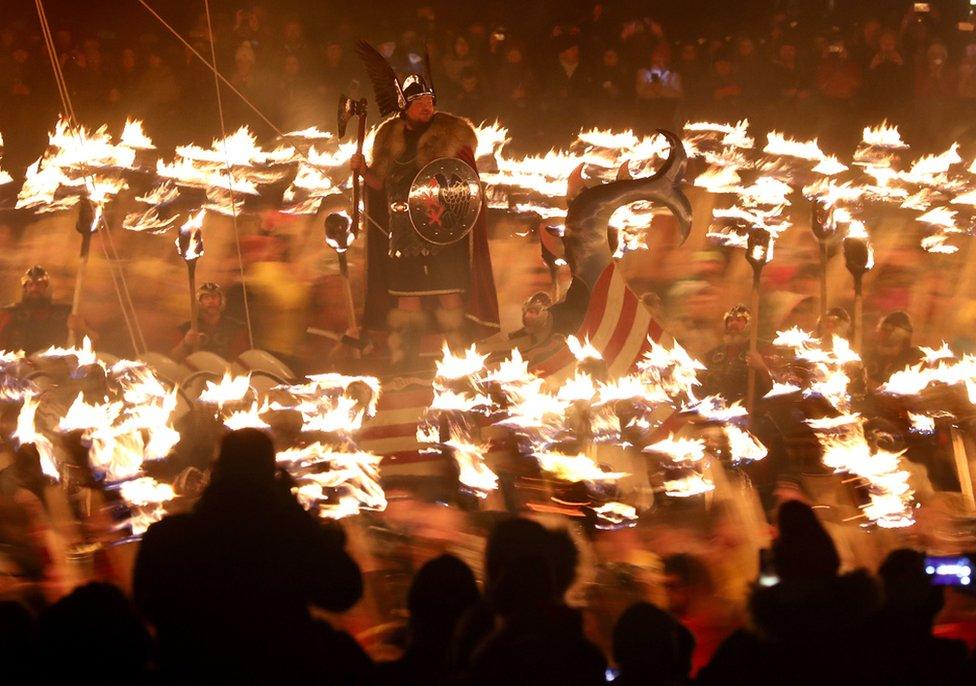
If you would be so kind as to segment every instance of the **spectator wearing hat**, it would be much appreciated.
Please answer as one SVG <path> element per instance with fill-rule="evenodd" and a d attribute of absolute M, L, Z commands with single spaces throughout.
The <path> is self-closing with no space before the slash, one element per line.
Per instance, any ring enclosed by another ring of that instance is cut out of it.
<path fill-rule="evenodd" d="M 924 356 L 919 347 L 913 345 L 912 339 L 914 330 L 911 318 L 907 313 L 901 310 L 896 310 L 886 315 L 878 324 L 873 345 L 865 356 L 865 363 L 869 382 L 874 386 L 881 384 L 895 372 L 918 363 Z"/>

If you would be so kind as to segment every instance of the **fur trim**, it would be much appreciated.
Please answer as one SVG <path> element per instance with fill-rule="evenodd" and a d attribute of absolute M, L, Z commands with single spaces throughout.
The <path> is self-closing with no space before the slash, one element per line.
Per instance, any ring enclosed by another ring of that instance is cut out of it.
<path fill-rule="evenodd" d="M 433 160 L 443 157 L 454 157 L 466 146 L 473 154 L 477 148 L 477 137 L 473 125 L 466 119 L 444 112 L 436 112 L 427 128 L 418 141 L 417 168 L 421 168 Z M 406 125 L 405 120 L 398 115 L 386 120 L 378 129 L 373 144 L 372 161 L 370 165 L 371 175 L 383 183 L 393 161 L 403 153 L 406 147 L 404 133 Z"/>
<path fill-rule="evenodd" d="M 416 333 L 422 331 L 427 327 L 428 319 L 427 313 L 422 310 L 407 310 L 398 308 L 394 308 L 389 311 L 387 319 L 388 324 L 391 331 Z"/>
<path fill-rule="evenodd" d="M 439 308 L 434 311 L 434 317 L 438 327 L 441 332 L 453 332 L 462 328 L 465 320 L 465 314 L 462 308 L 458 307 L 456 308 Z"/>

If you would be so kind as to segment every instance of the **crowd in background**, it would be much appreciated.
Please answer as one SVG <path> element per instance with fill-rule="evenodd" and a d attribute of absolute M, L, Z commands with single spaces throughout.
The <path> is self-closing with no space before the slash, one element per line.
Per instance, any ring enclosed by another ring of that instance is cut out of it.
<path fill-rule="evenodd" d="M 14 466 L 0 473 L 0 484 L 24 514 L 25 522 L 0 517 L 4 535 L 21 529 L 31 535 L 7 539 L 0 618 L 0 655 L 10 682 L 72 678 L 80 668 L 107 683 L 232 682 L 370 684 L 635 684 L 958 684 L 973 678 L 976 637 L 976 598 L 968 588 L 932 585 L 922 552 L 894 546 L 872 572 L 845 561 L 843 526 L 825 525 L 811 507 L 789 493 L 780 498 L 771 547 L 744 564 L 735 560 L 751 547 L 741 526 L 730 526 L 728 502 L 689 501 L 665 508 L 633 529 L 603 532 L 579 520 L 470 511 L 396 496 L 383 520 L 318 522 L 298 504 L 286 472 L 276 471 L 272 439 L 256 428 L 226 434 L 215 463 L 202 480 L 195 504 L 149 527 L 132 562 L 121 565 L 112 545 L 75 553 L 75 562 L 87 560 L 87 583 L 75 586 L 51 571 L 49 524 L 54 505 L 34 451 L 19 451 Z M 358 539 L 369 529 L 373 546 Z"/>
<path fill-rule="evenodd" d="M 440 106 L 478 121 L 501 118 L 525 147 L 558 146 L 581 126 L 597 125 L 646 130 L 696 119 L 731 120 L 748 117 L 761 128 L 785 128 L 797 135 L 819 135 L 831 143 L 855 142 L 861 124 L 886 119 L 901 124 L 916 143 L 934 144 L 966 130 L 976 102 L 976 38 L 963 1 L 919 3 L 822 0 L 728 3 L 699 0 L 688 3 L 620 2 L 533 3 L 530 9 L 499 1 L 468 9 L 441 2 L 406 3 L 383 9 L 328 3 L 315 10 L 292 3 L 213 3 L 216 60 L 227 80 L 283 130 L 331 124 L 339 92 L 372 96 L 352 48 L 359 37 L 375 43 L 400 72 L 422 70 L 427 49 Z M 163 142 L 212 137 L 217 127 L 213 75 L 193 54 L 211 55 L 206 15 L 162 1 L 157 7 L 189 44 L 183 45 L 134 3 L 111 16 L 51 6 L 50 15 L 56 52 L 80 119 L 88 123 L 117 122 L 129 115 L 147 120 L 149 130 Z M 42 137 L 58 107 L 46 54 L 32 6 L 0 16 L 0 126 L 10 145 Z M 268 133 L 262 120 L 225 87 L 223 103 L 228 126 L 250 122 L 259 133 Z"/>

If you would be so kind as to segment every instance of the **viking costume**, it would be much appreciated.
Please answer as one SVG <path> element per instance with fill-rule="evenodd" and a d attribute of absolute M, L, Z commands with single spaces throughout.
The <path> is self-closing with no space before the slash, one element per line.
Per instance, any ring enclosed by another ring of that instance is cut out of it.
<path fill-rule="evenodd" d="M 52 302 L 49 298 L 37 301 L 24 300 L 0 309 L 0 349 L 14 351 L 21 350 L 29 355 L 54 346 L 63 346 L 68 336 L 68 322 L 71 309 L 69 305 Z M 42 266 L 36 265 L 27 270 L 20 281 L 23 288 L 29 281 L 49 283 L 49 275 Z"/>
<path fill-rule="evenodd" d="M 433 297 L 452 294 L 462 295 L 464 310 L 436 309 L 433 314 L 438 329 L 449 339 L 467 323 L 467 332 L 478 339 L 498 331 L 498 309 L 488 246 L 486 217 L 480 193 L 477 205 L 467 208 L 475 224 L 461 240 L 439 243 L 417 230 L 410 209 L 412 187 L 416 195 L 418 173 L 434 161 L 445 158 L 463 161 L 474 173 L 471 177 L 477 186 L 475 155 L 477 136 L 469 121 L 444 112 L 436 112 L 428 123 L 414 128 L 403 115 L 412 100 L 425 96 L 435 97 L 432 89 L 421 75 L 409 75 L 401 84 L 384 58 L 362 40 L 357 48 L 373 83 L 381 115 L 389 117 L 379 128 L 375 136 L 366 187 L 366 247 L 367 253 L 365 319 L 366 328 L 391 331 L 390 347 L 396 357 L 400 345 L 415 345 L 427 324 L 427 312 L 397 309 L 398 297 Z M 457 175 L 445 174 L 429 180 L 439 200 L 433 204 L 431 217 L 437 222 L 451 182 L 458 184 Z"/>

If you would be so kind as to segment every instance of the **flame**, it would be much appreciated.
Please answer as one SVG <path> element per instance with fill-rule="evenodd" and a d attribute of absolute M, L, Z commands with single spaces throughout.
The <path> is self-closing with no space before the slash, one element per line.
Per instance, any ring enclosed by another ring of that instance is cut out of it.
<path fill-rule="evenodd" d="M 484 363 L 488 356 L 479 354 L 474 344 L 463 352 L 462 356 L 455 356 L 445 341 L 442 348 L 442 359 L 436 363 L 436 373 L 438 377 L 448 380 L 453 380 L 475 375 L 483 369 Z"/>
<path fill-rule="evenodd" d="M 259 416 L 265 413 L 271 408 L 266 404 L 259 406 L 255 400 L 249 408 L 232 412 L 223 420 L 223 425 L 230 430 L 237 430 L 246 428 L 265 429 L 271 429 L 270 425 Z"/>
<path fill-rule="evenodd" d="M 908 412 L 908 416 L 911 423 L 910 431 L 914 434 L 923 435 L 934 435 L 935 431 L 935 419 L 931 416 L 923 414 L 917 414 L 912 412 Z"/>
<path fill-rule="evenodd" d="M 691 497 L 712 491 L 715 487 L 714 483 L 708 480 L 701 474 L 694 473 L 678 479 L 665 480 L 663 484 L 665 490 L 665 494 L 671 497 Z"/>
<path fill-rule="evenodd" d="M 90 338 L 87 336 L 83 337 L 81 347 L 62 348 L 53 346 L 42 352 L 37 354 L 37 357 L 48 359 L 55 359 L 74 358 L 77 367 L 82 367 L 97 364 L 98 360 L 94 352 Z"/>
<path fill-rule="evenodd" d="M 508 136 L 509 130 L 497 121 L 490 124 L 484 122 L 475 128 L 477 139 L 477 143 L 475 155 L 476 159 L 478 159 L 490 156 L 495 156 L 501 149 L 510 140 Z"/>
<path fill-rule="evenodd" d="M 624 503 L 610 501 L 598 507 L 593 507 L 592 511 L 597 515 L 598 521 L 596 525 L 597 529 L 616 529 L 622 527 L 631 527 L 636 525 L 638 518 L 637 509 Z"/>
<path fill-rule="evenodd" d="M 452 456 L 459 470 L 458 479 L 459 483 L 479 498 L 485 498 L 489 492 L 496 490 L 498 486 L 498 477 L 486 464 L 484 456 L 487 451 L 485 447 L 457 439 L 453 439 L 444 444 L 451 449 Z"/>
<path fill-rule="evenodd" d="M 676 438 L 672 433 L 666 438 L 644 448 L 644 452 L 659 453 L 665 455 L 674 463 L 698 463 L 705 459 L 705 442 L 701 439 Z"/>
<path fill-rule="evenodd" d="M 833 176 L 848 171 L 849 167 L 840 162 L 836 156 L 831 155 L 827 155 L 815 166 L 812 169 L 813 172 L 827 176 Z"/>
<path fill-rule="evenodd" d="M 862 141 L 865 145 L 876 147 L 892 149 L 906 149 L 909 147 L 901 138 L 897 125 L 889 125 L 885 119 L 881 124 L 873 128 L 867 127 L 863 128 Z"/>
<path fill-rule="evenodd" d="M 542 470 L 561 480 L 572 482 L 587 482 L 594 483 L 615 481 L 630 474 L 606 471 L 585 454 L 567 455 L 554 452 L 540 452 L 534 454 Z"/>
<path fill-rule="evenodd" d="M 40 465 L 43 473 L 47 476 L 59 480 L 60 475 L 54 459 L 52 442 L 36 429 L 36 412 L 40 403 L 33 394 L 27 393 L 24 397 L 21 408 L 18 414 L 15 430 L 12 434 L 12 438 L 21 446 L 31 443 L 37 449 L 40 459 Z"/>
<path fill-rule="evenodd" d="M 176 243 L 178 253 L 185 261 L 190 262 L 198 259 L 203 256 L 204 252 L 202 236 L 202 228 L 205 210 L 201 209 L 189 217 L 185 223 L 181 226 Z"/>
<path fill-rule="evenodd" d="M 234 376 L 227 370 L 219 382 L 207 381 L 203 390 L 199 395 L 198 400 L 205 403 L 215 404 L 222 409 L 225 404 L 243 401 L 250 390 L 250 375 Z"/>
<path fill-rule="evenodd" d="M 807 141 L 801 141 L 789 138 L 778 132 L 772 131 L 767 134 L 767 144 L 762 151 L 768 154 L 814 161 L 822 161 L 826 156 L 819 147 L 817 138 Z"/>
<path fill-rule="evenodd" d="M 722 428 L 728 441 L 732 462 L 736 464 L 754 462 L 765 458 L 768 453 L 767 448 L 751 433 L 743 430 L 733 424 L 728 424 Z"/>

